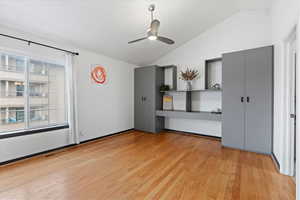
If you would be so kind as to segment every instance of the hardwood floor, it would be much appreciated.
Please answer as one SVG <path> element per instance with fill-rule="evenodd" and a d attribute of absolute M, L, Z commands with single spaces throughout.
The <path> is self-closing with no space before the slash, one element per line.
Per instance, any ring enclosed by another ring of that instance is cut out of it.
<path fill-rule="evenodd" d="M 189 136 L 167 132 L 156 135 L 133 131 L 129 133 L 110 137 L 70 148 L 46 155 L 36 157 L 23 161 L 0 167 L 0 200 L 41 200 L 48 199 L 71 200 L 146 200 L 154 199 L 167 200 L 205 200 L 222 199 L 231 200 L 235 199 L 248 200 L 262 199 L 267 200 L 288 200 L 295 199 L 295 185 L 292 178 L 279 174 L 269 156 L 229 149 L 221 147 L 220 141 L 196 136 Z"/>

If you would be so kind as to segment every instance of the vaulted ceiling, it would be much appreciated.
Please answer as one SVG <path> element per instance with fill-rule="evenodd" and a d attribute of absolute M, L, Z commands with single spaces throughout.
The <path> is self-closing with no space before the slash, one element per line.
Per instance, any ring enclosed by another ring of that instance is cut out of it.
<path fill-rule="evenodd" d="M 73 45 L 87 49 L 118 59 L 141 66 L 149 64 L 186 42 L 197 36 L 202 32 L 222 21 L 240 10 L 265 9 L 269 8 L 272 0 L 28 0 L 24 1 L 14 0 L 5 0 L 0 2 L 0 24 L 40 36 L 47 39 L 60 38 Z M 148 5 L 153 3 L 156 5 L 155 17 L 161 21 L 160 34 L 171 38 L 176 41 L 175 45 L 171 46 L 155 41 L 150 41 L 146 40 L 141 42 L 129 45 L 127 42 L 144 36 L 150 22 L 150 14 L 147 9 Z"/>

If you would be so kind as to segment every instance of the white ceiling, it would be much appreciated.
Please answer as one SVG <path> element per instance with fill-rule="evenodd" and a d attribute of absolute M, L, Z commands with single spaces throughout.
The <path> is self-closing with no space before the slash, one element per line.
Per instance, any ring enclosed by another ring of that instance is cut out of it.
<path fill-rule="evenodd" d="M 50 39 L 56 38 L 60 38 L 74 45 L 98 52 L 99 53 L 131 63 L 142 66 L 153 62 L 170 51 L 195 37 L 212 26 L 218 23 L 242 9 L 265 9 L 269 7 L 272 0 L 28 0 L 24 1 L 16 0 L 2 0 L 0 3 L 0 24 Z M 171 46 L 155 41 L 148 41 L 148 40 L 133 44 L 127 44 L 128 41 L 143 37 L 150 22 L 150 14 L 147 9 L 148 5 L 155 2 L 157 8 L 154 16 L 161 21 L 160 35 L 169 37 L 175 40 L 176 44 Z"/>

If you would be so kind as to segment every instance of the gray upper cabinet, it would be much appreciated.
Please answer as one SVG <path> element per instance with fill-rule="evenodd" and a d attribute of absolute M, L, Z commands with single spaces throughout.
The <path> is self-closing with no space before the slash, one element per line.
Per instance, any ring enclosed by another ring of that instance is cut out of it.
<path fill-rule="evenodd" d="M 271 153 L 272 149 L 272 124 L 273 114 L 272 110 L 273 104 L 273 47 L 269 46 L 260 48 L 225 54 L 223 56 L 223 87 L 222 104 L 223 108 L 222 139 L 222 144 L 225 146 L 262 153 Z"/>
<path fill-rule="evenodd" d="M 163 79 L 161 79 L 160 71 L 163 70 L 156 66 L 151 66 L 147 67 L 141 67 L 135 69 L 134 78 L 134 120 L 134 125 L 135 129 L 148 132 L 158 132 L 161 126 L 160 124 L 160 120 L 156 118 L 156 110 L 161 107 L 162 101 L 157 94 L 158 94 L 159 90 L 159 86 L 163 83 Z"/>

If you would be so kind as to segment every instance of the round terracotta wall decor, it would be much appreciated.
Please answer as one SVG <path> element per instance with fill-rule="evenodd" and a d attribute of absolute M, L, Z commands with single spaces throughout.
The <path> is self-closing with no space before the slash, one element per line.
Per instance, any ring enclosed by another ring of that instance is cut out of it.
<path fill-rule="evenodd" d="M 105 68 L 99 65 L 95 65 L 97 66 L 93 66 L 91 70 L 91 78 L 94 82 L 98 84 L 102 84 L 106 83 L 107 79 L 107 74 Z"/>

